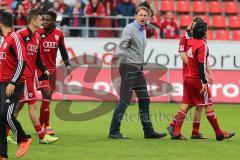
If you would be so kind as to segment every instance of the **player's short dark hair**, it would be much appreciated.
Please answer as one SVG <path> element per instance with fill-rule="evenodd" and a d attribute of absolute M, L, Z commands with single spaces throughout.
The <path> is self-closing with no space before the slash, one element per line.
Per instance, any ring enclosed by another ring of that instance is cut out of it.
<path fill-rule="evenodd" d="M 7 27 L 11 27 L 9 28 L 13 27 L 14 22 L 13 21 L 14 18 L 12 17 L 14 17 L 12 13 L 10 11 L 6 10 L 2 10 L 4 9 L 0 10 L 0 23 Z"/>
<path fill-rule="evenodd" d="M 204 19 L 203 19 L 199 17 L 195 17 L 193 20 L 193 22 L 197 22 L 196 23 L 200 22 L 204 22 Z"/>
<path fill-rule="evenodd" d="M 147 7 L 143 6 L 138 6 L 135 11 L 135 15 L 137 15 L 140 10 L 145 10 L 148 14 L 149 16 L 151 14 L 149 9 Z"/>
<path fill-rule="evenodd" d="M 56 20 L 57 19 L 57 15 L 56 12 L 55 12 L 51 10 L 48 11 L 44 14 L 47 15 L 51 16 L 53 20 Z"/>
<path fill-rule="evenodd" d="M 39 16 L 43 15 L 42 14 L 42 11 L 39 9 L 33 9 L 29 10 L 27 15 L 26 20 L 28 24 L 32 22 L 31 21 Z"/>
<path fill-rule="evenodd" d="M 204 38 L 208 27 L 207 24 L 208 23 L 203 22 L 199 22 L 195 24 L 193 30 L 193 36 L 195 39 L 199 39 Z"/>

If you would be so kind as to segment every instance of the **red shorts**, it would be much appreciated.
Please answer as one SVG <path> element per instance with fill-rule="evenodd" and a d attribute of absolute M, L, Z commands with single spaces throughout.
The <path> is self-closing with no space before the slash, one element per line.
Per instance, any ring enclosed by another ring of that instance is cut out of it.
<path fill-rule="evenodd" d="M 21 96 L 20 97 L 20 101 L 18 102 L 23 103 L 28 103 L 30 105 L 37 103 L 37 100 L 35 92 L 34 79 L 33 77 L 26 77 L 24 90 Z"/>
<path fill-rule="evenodd" d="M 209 88 L 207 90 L 204 94 L 200 94 L 200 92 L 202 88 L 202 84 L 200 80 L 199 79 L 185 78 L 184 77 L 183 90 L 183 96 L 182 103 L 187 104 L 194 106 L 207 106 L 212 105 L 211 94 Z"/>
<path fill-rule="evenodd" d="M 38 77 L 41 76 L 42 72 L 38 70 L 36 76 L 37 89 L 39 90 L 46 89 L 46 88 L 51 90 L 52 93 L 56 91 L 56 78 L 57 74 L 56 74 L 55 70 L 47 70 L 50 72 L 50 76 L 49 80 L 44 80 L 40 81 L 39 82 Z"/>

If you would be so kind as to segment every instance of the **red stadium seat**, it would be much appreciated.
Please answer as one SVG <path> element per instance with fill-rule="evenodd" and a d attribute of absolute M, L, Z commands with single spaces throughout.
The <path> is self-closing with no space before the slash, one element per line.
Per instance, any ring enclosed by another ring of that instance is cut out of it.
<path fill-rule="evenodd" d="M 240 30 L 233 30 L 232 33 L 232 40 L 236 40 L 240 41 Z"/>
<path fill-rule="evenodd" d="M 206 11 L 206 2 L 204 1 L 194 1 L 193 4 L 193 12 L 196 13 L 205 13 Z"/>
<path fill-rule="evenodd" d="M 214 39 L 213 36 L 213 31 L 212 30 L 208 30 L 207 33 L 207 40 L 213 40 Z"/>
<path fill-rule="evenodd" d="M 163 0 L 161 1 L 160 10 L 161 12 L 174 11 L 174 4 L 172 0 Z"/>
<path fill-rule="evenodd" d="M 229 28 L 233 29 L 237 29 L 240 28 L 240 16 L 230 16 L 229 18 L 228 25 L 229 23 Z"/>
<path fill-rule="evenodd" d="M 180 13 L 189 13 L 190 11 L 190 5 L 189 1 L 181 0 L 182 1 L 177 1 L 177 7 L 176 11 Z"/>
<path fill-rule="evenodd" d="M 184 27 L 185 28 L 186 27 L 192 22 L 193 18 L 191 15 L 181 15 L 180 20 L 180 27 Z"/>
<path fill-rule="evenodd" d="M 229 40 L 229 31 L 225 30 L 217 30 L 216 33 L 216 39 L 219 40 Z"/>
<path fill-rule="evenodd" d="M 226 28 L 226 22 L 225 17 L 221 16 L 213 16 L 212 19 L 212 27 L 215 28 Z"/>
<path fill-rule="evenodd" d="M 238 3 L 236 2 L 231 2 L 233 1 L 229 2 L 225 2 L 225 13 L 228 14 L 238 14 L 238 10 L 239 12 L 238 7 Z"/>
<path fill-rule="evenodd" d="M 211 1 L 213 2 L 209 2 L 209 10 L 208 8 L 209 12 L 209 13 L 214 14 L 221 14 L 222 12 L 222 6 L 221 2 L 217 1 Z"/>

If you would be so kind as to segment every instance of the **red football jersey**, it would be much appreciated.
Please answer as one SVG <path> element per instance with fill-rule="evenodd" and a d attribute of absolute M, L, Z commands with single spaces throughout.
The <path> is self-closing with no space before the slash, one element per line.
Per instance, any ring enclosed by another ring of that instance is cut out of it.
<path fill-rule="evenodd" d="M 206 66 L 209 53 L 208 47 L 206 41 L 207 40 L 201 39 L 189 39 L 187 42 L 188 49 L 187 51 L 188 63 L 186 71 L 184 75 L 184 77 L 194 78 L 196 79 L 200 79 L 199 68 L 199 63 L 203 63 L 205 67 L 205 71 L 206 70 Z M 205 72 L 206 74 L 206 71 Z"/>
<path fill-rule="evenodd" d="M 178 50 L 180 54 L 185 54 L 187 51 L 187 41 L 192 38 L 190 34 L 189 36 L 187 32 L 185 32 L 185 35 L 180 39 L 179 46 L 179 50 Z M 183 66 L 182 75 L 184 76 L 186 68 L 186 65 L 183 61 Z"/>
<path fill-rule="evenodd" d="M 24 82 L 25 77 L 23 73 L 25 68 L 24 65 L 26 58 L 26 52 L 23 39 L 15 32 L 11 31 L 11 33 L 10 31 L 6 37 L 5 35 L 3 42 L 1 43 L 0 50 L 0 82 L 11 82 L 13 83 Z"/>
<path fill-rule="evenodd" d="M 25 75 L 28 76 L 34 77 L 36 68 L 37 68 L 37 55 L 39 51 L 40 37 L 40 36 L 37 32 L 33 34 L 29 28 L 24 28 L 22 29 L 17 31 L 17 33 L 21 36 L 25 43 L 26 53 L 27 51 L 26 58 L 26 64 Z"/>
<path fill-rule="evenodd" d="M 69 60 L 64 41 L 64 37 L 63 32 L 59 29 L 55 28 L 52 30 L 47 32 L 43 27 L 42 29 L 38 30 L 38 34 L 39 33 L 41 37 L 40 46 L 40 53 L 43 64 L 47 67 L 45 68 L 52 70 L 52 69 L 56 69 L 56 60 L 58 48 L 60 49 L 60 52 L 62 57 L 65 64 L 66 66 L 66 63 L 69 63 Z"/>

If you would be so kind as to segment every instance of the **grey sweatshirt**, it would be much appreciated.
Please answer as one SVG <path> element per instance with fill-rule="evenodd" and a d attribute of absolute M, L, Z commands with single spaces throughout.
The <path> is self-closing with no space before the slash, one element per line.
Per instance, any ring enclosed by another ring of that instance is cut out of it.
<path fill-rule="evenodd" d="M 134 64 L 139 65 L 143 65 L 144 61 L 144 53 L 146 46 L 146 31 L 135 21 L 129 24 L 125 27 L 121 37 L 120 42 L 117 49 L 116 54 L 117 54 L 121 57 L 120 58 L 121 63 Z"/>

